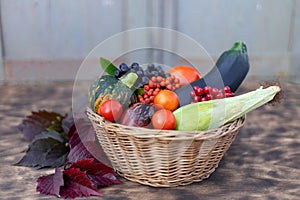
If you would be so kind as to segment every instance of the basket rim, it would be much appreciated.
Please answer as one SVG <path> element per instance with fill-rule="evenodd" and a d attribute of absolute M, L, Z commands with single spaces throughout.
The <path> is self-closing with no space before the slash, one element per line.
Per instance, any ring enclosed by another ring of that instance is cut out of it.
<path fill-rule="evenodd" d="M 152 129 L 141 127 L 136 127 L 124 125 L 118 123 L 114 123 L 107 121 L 101 116 L 93 111 L 90 107 L 87 107 L 86 111 L 89 119 L 94 126 L 93 121 L 96 120 L 103 127 L 105 131 L 115 129 L 119 135 L 123 135 L 132 136 L 138 138 L 143 138 L 147 139 L 154 138 L 163 138 L 166 140 L 183 140 L 190 139 L 192 140 L 197 139 L 201 140 L 214 139 L 221 137 L 227 134 L 229 129 L 231 132 L 236 130 L 243 126 L 245 122 L 246 115 L 222 126 L 218 128 L 201 131 L 189 131 L 167 130 L 162 130 Z"/>

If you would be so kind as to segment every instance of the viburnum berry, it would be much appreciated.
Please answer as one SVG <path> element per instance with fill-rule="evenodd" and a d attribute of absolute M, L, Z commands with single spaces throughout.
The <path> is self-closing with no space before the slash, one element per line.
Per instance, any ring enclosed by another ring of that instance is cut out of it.
<path fill-rule="evenodd" d="M 231 94 L 229 93 L 225 93 L 225 98 L 231 97 Z"/>
<path fill-rule="evenodd" d="M 224 92 L 227 93 L 231 93 L 231 90 L 229 86 L 225 86 L 224 88 Z"/>
<path fill-rule="evenodd" d="M 190 92 L 190 96 L 192 97 L 196 96 L 196 94 L 194 90 Z"/>
<path fill-rule="evenodd" d="M 216 88 L 212 88 L 211 93 L 214 97 L 215 96 L 218 95 L 219 91 L 220 90 Z"/>
<path fill-rule="evenodd" d="M 202 88 L 198 86 L 194 86 L 192 92 L 191 90 L 190 95 L 192 99 L 192 103 L 207 101 L 214 99 L 218 99 L 227 98 L 235 96 L 235 95 L 231 90 L 229 86 L 225 86 L 224 88 L 219 89 L 214 87 L 213 89 L 211 86 L 206 86 L 203 88 Z"/>
<path fill-rule="evenodd" d="M 215 98 L 218 99 L 222 99 L 224 97 L 222 92 L 219 92 L 216 96 L 215 94 Z"/>
<path fill-rule="evenodd" d="M 202 100 L 201 96 L 194 96 L 194 102 L 200 102 Z"/>
<path fill-rule="evenodd" d="M 205 94 L 210 94 L 212 89 L 210 86 L 205 86 L 203 89 Z"/>
<path fill-rule="evenodd" d="M 200 87 L 198 86 L 194 86 L 193 89 L 195 91 Z"/>
<path fill-rule="evenodd" d="M 144 95 L 139 95 L 138 98 L 139 102 L 141 102 L 149 104 L 153 104 L 154 98 L 161 90 L 167 89 L 173 91 L 179 88 L 180 87 L 179 83 L 179 79 L 174 76 L 166 76 L 165 78 L 161 76 L 153 76 L 149 79 L 148 84 L 145 84 L 143 88 L 144 90 Z"/>
<path fill-rule="evenodd" d="M 199 89 L 198 87 L 196 91 L 195 89 L 195 93 L 197 96 L 201 96 L 203 93 L 203 89 L 199 87 Z"/>
<path fill-rule="evenodd" d="M 212 95 L 210 94 L 206 94 L 206 98 L 205 96 L 206 100 L 212 100 Z"/>

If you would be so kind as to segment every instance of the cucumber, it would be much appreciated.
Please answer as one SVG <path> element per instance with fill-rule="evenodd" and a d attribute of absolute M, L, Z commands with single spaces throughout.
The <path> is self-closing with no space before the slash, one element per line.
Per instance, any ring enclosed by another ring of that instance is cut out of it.
<path fill-rule="evenodd" d="M 175 91 L 179 99 L 180 106 L 189 104 L 192 100 L 189 94 L 192 90 L 193 86 L 205 87 L 207 85 L 220 89 L 225 86 L 229 86 L 234 93 L 239 87 L 245 78 L 249 70 L 250 66 L 247 52 L 247 48 L 245 43 L 241 41 L 236 41 L 232 48 L 222 53 L 218 59 L 215 66 L 213 67 L 211 71 L 207 73 L 204 77 L 180 88 Z"/>

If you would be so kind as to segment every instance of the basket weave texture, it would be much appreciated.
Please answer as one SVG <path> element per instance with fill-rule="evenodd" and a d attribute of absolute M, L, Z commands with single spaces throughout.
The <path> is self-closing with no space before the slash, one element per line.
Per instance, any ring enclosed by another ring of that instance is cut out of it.
<path fill-rule="evenodd" d="M 245 122 L 245 118 L 243 117 L 229 124 L 223 126 L 217 129 L 205 131 L 196 131 L 185 132 L 172 130 L 168 131 L 126 126 L 120 124 L 107 122 L 100 116 L 88 108 L 87 111 L 88 116 L 96 132 L 96 136 L 109 159 L 115 171 L 121 176 L 131 181 L 155 187 L 171 187 L 190 184 L 194 182 L 199 182 L 208 177 L 217 167 L 221 159 L 235 138 L 238 132 Z"/>

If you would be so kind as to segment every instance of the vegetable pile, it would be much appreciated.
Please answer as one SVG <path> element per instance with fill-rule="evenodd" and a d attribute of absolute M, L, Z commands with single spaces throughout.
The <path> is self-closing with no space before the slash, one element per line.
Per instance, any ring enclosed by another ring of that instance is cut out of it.
<path fill-rule="evenodd" d="M 142 66 L 135 62 L 130 65 L 123 63 L 117 67 L 107 59 L 101 58 L 100 63 L 107 75 L 102 76 L 91 85 L 89 92 L 89 102 L 93 111 L 100 115 L 106 120 L 113 123 L 119 123 L 124 125 L 149 128 L 169 130 L 193 131 L 213 129 L 234 121 L 254 109 L 272 100 L 281 89 L 277 86 L 272 86 L 266 89 L 261 88 L 236 97 L 235 93 L 245 78 L 249 70 L 249 62 L 247 52 L 247 48 L 244 42 L 239 41 L 234 44 L 232 48 L 222 53 L 218 59 L 215 66 L 204 76 L 194 68 L 190 66 L 174 66 L 166 71 L 161 65 L 149 64 L 146 66 Z"/>

